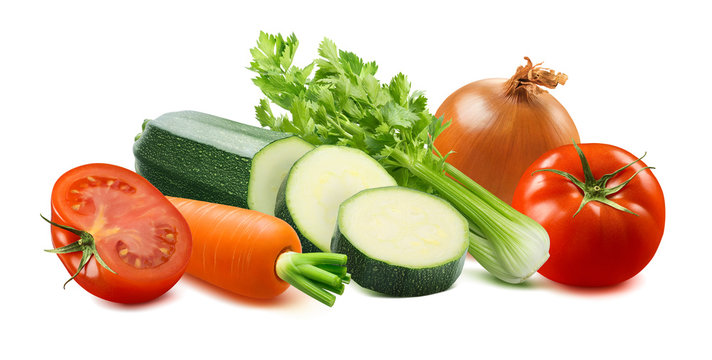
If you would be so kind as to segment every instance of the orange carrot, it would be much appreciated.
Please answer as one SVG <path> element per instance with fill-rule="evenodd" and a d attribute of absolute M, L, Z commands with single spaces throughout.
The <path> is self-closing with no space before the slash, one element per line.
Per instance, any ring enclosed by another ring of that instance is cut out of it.
<path fill-rule="evenodd" d="M 168 197 L 187 221 L 191 231 L 193 240 L 192 252 L 186 272 L 226 290 L 245 296 L 264 299 L 274 297 L 285 291 L 290 284 L 325 304 L 332 307 L 336 297 L 325 290 L 339 294 L 343 293 L 344 283 L 349 281 L 350 277 L 345 268 L 346 256 L 341 254 L 323 253 L 302 254 L 298 235 L 287 223 L 278 218 L 255 211 L 224 205 L 194 200 Z"/>

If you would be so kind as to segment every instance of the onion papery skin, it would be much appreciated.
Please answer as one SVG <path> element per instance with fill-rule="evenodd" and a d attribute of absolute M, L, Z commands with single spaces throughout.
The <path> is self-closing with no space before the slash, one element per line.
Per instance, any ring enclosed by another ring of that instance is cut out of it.
<path fill-rule="evenodd" d="M 505 202 L 511 204 L 514 192 L 520 178 L 529 165 L 546 152 L 562 145 L 580 141 L 577 129 L 567 110 L 550 94 L 536 84 L 525 79 L 520 79 L 515 77 L 509 79 L 498 78 L 476 81 L 462 87 L 447 97 L 436 113 L 436 117 L 443 117 L 444 121 L 452 120 L 451 124 L 435 141 L 436 148 L 443 154 L 454 151 L 446 160 L 454 166 Z"/>

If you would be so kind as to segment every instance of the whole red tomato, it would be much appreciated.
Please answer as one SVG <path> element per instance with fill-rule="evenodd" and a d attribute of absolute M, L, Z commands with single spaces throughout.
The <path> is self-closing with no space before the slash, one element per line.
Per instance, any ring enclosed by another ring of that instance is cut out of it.
<path fill-rule="evenodd" d="M 55 249 L 47 250 L 56 253 L 75 281 L 90 293 L 107 300 L 122 303 L 137 303 L 154 299 L 169 290 L 181 277 L 187 266 L 192 244 L 191 233 L 185 220 L 175 207 L 149 182 L 134 172 L 117 166 L 105 164 L 89 164 L 72 169 L 61 176 L 55 184 L 51 195 L 52 217 L 52 239 Z"/>
<path fill-rule="evenodd" d="M 556 282 L 579 286 L 605 286 L 620 283 L 636 275 L 647 265 L 654 255 L 663 235 L 665 220 L 665 207 L 662 189 L 649 167 L 627 151 L 611 145 L 601 144 L 564 145 L 545 153 L 526 170 L 516 188 L 512 207 L 538 221 L 547 231 L 550 238 L 550 258 L 539 270 L 540 274 Z"/>

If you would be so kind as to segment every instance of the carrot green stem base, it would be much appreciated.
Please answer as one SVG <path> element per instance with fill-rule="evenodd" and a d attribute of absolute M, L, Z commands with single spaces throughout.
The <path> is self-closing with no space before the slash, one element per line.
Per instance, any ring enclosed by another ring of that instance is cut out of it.
<path fill-rule="evenodd" d="M 342 295 L 345 288 L 344 284 L 349 283 L 351 278 L 347 271 L 345 266 L 347 258 L 345 254 L 325 253 L 300 253 L 288 251 L 281 254 L 277 260 L 275 267 L 278 277 L 310 296 L 328 306 L 333 306 L 335 299 L 335 294 Z"/>

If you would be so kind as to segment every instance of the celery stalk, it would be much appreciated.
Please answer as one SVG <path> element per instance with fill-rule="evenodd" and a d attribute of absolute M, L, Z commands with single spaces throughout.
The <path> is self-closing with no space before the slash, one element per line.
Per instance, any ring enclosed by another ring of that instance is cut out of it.
<path fill-rule="evenodd" d="M 348 146 L 363 150 L 381 163 L 401 185 L 436 194 L 453 204 L 468 220 L 471 233 L 469 251 L 482 266 L 497 278 L 510 283 L 520 283 L 538 270 L 548 257 L 549 241 L 547 233 L 538 223 L 513 209 L 445 161 L 449 154 L 442 155 L 433 144 L 434 140 L 450 124 L 433 116 L 427 109 L 427 100 L 421 92 L 412 91 L 405 75 L 399 73 L 387 84 L 381 84 L 375 77 L 377 66 L 374 62 L 365 62 L 353 53 L 338 50 L 333 42 L 325 38 L 319 46 L 319 58 L 302 68 L 291 65 L 299 42 L 294 35 L 286 37 L 261 33 L 255 48 L 251 49 L 253 60 L 248 68 L 258 74 L 253 80 L 266 97 L 256 107 L 256 115 L 261 124 L 275 130 L 296 134 L 314 145 L 333 144 Z M 288 112 L 278 115 L 272 113 L 271 104 L 275 104 Z"/>

